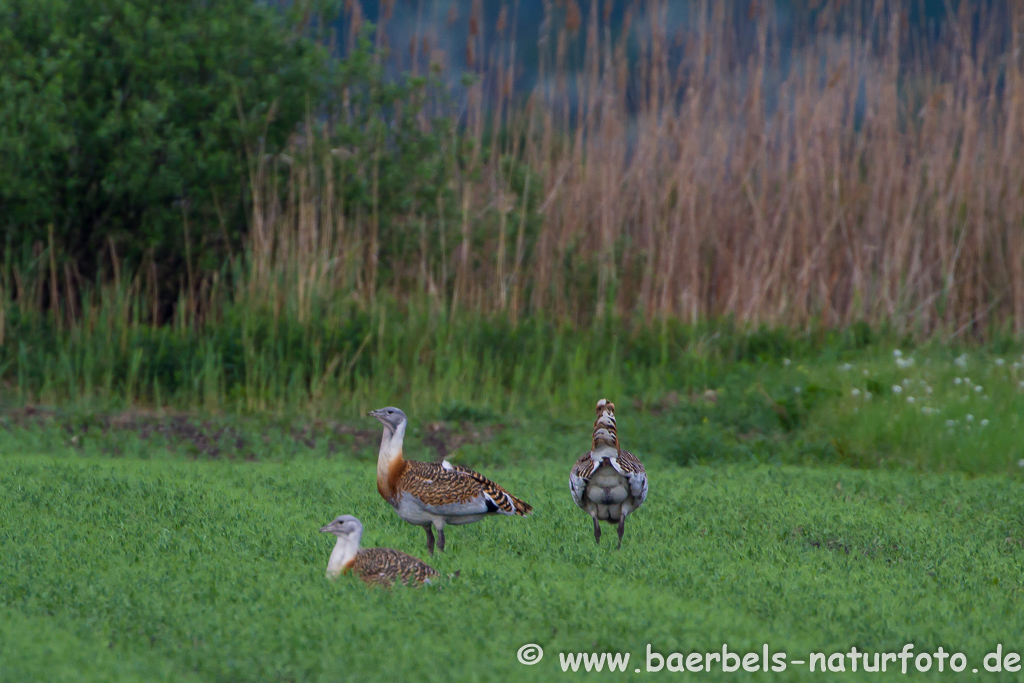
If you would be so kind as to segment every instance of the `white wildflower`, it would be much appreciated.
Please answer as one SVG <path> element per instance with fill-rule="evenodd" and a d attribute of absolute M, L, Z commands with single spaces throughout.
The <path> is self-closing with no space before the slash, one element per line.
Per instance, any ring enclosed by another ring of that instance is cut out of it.
<path fill-rule="evenodd" d="M 980 425 L 983 427 L 987 426 L 989 424 L 989 420 L 987 419 L 983 419 L 980 421 Z"/>
<path fill-rule="evenodd" d="M 908 396 L 906 400 L 908 402 L 907 403 L 911 404 L 915 403 L 915 398 L 912 396 Z"/>
<path fill-rule="evenodd" d="M 998 366 L 1003 366 L 1005 362 L 1003 358 L 996 358 L 994 363 Z"/>
<path fill-rule="evenodd" d="M 791 360 L 787 358 L 784 358 L 783 360 L 783 364 L 784 366 L 788 366 L 791 364 Z"/>
<path fill-rule="evenodd" d="M 896 358 L 901 358 L 902 354 L 901 350 L 896 348 L 893 352 L 893 356 Z"/>
<path fill-rule="evenodd" d="M 967 422 L 972 422 L 974 418 L 975 417 L 971 414 L 967 414 L 965 418 Z"/>
<path fill-rule="evenodd" d="M 892 388 L 892 392 L 896 394 L 898 394 L 902 392 L 903 388 L 901 385 L 893 385 Z"/>
<path fill-rule="evenodd" d="M 958 377 L 957 376 L 954 380 L 954 384 L 958 385 L 962 384 L 963 381 L 962 378 Z"/>
<path fill-rule="evenodd" d="M 967 354 L 962 354 L 956 358 L 954 362 L 958 367 L 965 368 L 967 365 L 968 358 Z"/>
<path fill-rule="evenodd" d="M 979 393 L 983 391 L 983 387 L 981 385 L 977 385 L 974 387 L 974 391 L 977 393 Z"/>
<path fill-rule="evenodd" d="M 859 396 L 861 392 L 858 388 L 854 388 L 851 390 L 851 394 L 854 398 L 855 397 Z"/>
<path fill-rule="evenodd" d="M 848 371 L 851 370 L 853 366 L 849 363 L 845 363 L 840 366 L 840 370 L 844 371 Z"/>
<path fill-rule="evenodd" d="M 956 421 L 952 419 L 947 419 L 945 424 L 948 428 L 952 428 L 956 425 Z"/>
<path fill-rule="evenodd" d="M 873 394 L 869 391 L 865 391 L 864 394 L 864 399 L 867 400 L 871 400 Z"/>

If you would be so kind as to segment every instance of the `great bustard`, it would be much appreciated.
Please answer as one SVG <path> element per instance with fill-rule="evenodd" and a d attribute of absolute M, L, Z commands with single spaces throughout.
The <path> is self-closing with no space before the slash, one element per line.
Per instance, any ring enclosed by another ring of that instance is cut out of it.
<path fill-rule="evenodd" d="M 405 584 L 416 585 L 427 583 L 438 576 L 438 572 L 420 560 L 399 551 L 387 548 L 359 548 L 363 527 L 358 519 L 350 515 L 342 515 L 320 529 L 321 533 L 333 533 L 338 538 L 330 557 L 326 574 L 328 578 L 335 578 L 341 574 L 350 571 L 369 585 L 379 585 L 390 587 L 397 580 Z"/>
<path fill-rule="evenodd" d="M 513 496 L 503 488 L 476 472 L 464 467 L 452 465 L 446 461 L 437 463 L 404 460 L 403 441 L 408 422 L 406 415 L 399 408 L 387 407 L 368 413 L 380 421 L 384 428 L 377 464 L 377 487 L 380 494 L 396 511 L 399 517 L 411 524 L 423 527 L 426 531 L 428 551 L 432 556 L 435 542 L 433 528 L 438 532 L 437 546 L 443 552 L 445 545 L 444 526 L 466 524 L 478 521 L 488 514 L 515 515 L 525 516 L 531 512 L 532 507 Z"/>
<path fill-rule="evenodd" d="M 591 450 L 580 457 L 570 472 L 570 487 L 572 496 L 576 504 L 593 518 L 595 541 L 599 543 L 601 534 L 599 520 L 618 525 L 617 529 L 620 549 L 626 516 L 641 506 L 647 497 L 648 483 L 644 467 L 636 456 L 619 448 L 614 412 L 614 404 L 602 398 L 596 405 L 597 417 L 594 426 Z"/>

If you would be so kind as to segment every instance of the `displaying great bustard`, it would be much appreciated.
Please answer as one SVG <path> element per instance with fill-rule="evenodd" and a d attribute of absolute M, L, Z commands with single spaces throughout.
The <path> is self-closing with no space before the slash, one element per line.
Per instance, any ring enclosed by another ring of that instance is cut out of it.
<path fill-rule="evenodd" d="M 426 529 L 428 551 L 432 556 L 435 543 L 433 529 L 438 532 L 437 546 L 443 552 L 445 544 L 444 528 L 446 524 L 457 525 L 473 523 L 490 514 L 525 516 L 531 512 L 531 506 L 516 498 L 503 488 L 478 473 L 461 466 L 454 466 L 447 462 L 437 463 L 404 460 L 403 441 L 408 422 L 406 415 L 399 408 L 387 407 L 368 413 L 380 421 L 384 428 L 377 464 L 377 488 L 381 496 L 392 505 L 401 519 Z"/>
<path fill-rule="evenodd" d="M 591 450 L 580 457 L 571 470 L 569 479 L 572 497 L 576 504 L 593 518 L 595 541 L 599 543 L 601 534 L 600 521 L 616 524 L 620 549 L 626 516 L 641 506 L 647 497 L 648 483 L 643 464 L 632 453 L 619 449 L 613 404 L 606 399 L 602 399 L 596 404 L 597 418 L 594 425 Z"/>
<path fill-rule="evenodd" d="M 390 587 L 396 580 L 408 585 L 418 585 L 429 582 L 438 576 L 438 572 L 420 560 L 399 551 L 387 548 L 359 548 L 363 527 L 358 519 L 350 515 L 341 515 L 328 524 L 320 528 L 320 532 L 333 534 L 338 538 L 330 557 L 326 573 L 328 578 L 335 578 L 341 574 L 350 571 L 369 585 L 379 585 Z"/>

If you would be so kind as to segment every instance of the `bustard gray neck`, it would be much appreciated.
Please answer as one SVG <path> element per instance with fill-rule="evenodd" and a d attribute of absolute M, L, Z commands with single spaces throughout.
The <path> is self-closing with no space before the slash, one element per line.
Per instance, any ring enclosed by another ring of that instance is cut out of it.
<path fill-rule="evenodd" d="M 407 425 L 407 420 L 402 420 L 397 426 L 393 428 L 389 425 L 385 425 L 380 446 L 379 455 L 383 458 L 391 459 L 398 455 L 402 452 L 403 443 Z"/>
<path fill-rule="evenodd" d="M 361 539 L 362 529 L 358 529 L 350 534 L 337 536 L 337 540 L 334 548 L 330 556 L 326 574 L 330 578 L 337 577 L 344 569 L 355 557 L 359 549 Z"/>

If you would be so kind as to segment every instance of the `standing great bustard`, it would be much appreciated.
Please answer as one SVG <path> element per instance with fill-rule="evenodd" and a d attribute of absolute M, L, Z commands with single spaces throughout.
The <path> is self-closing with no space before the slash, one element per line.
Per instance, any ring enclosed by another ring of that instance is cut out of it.
<path fill-rule="evenodd" d="M 452 465 L 446 461 L 439 463 L 408 461 L 403 458 L 403 441 L 408 421 L 403 411 L 392 406 L 369 412 L 383 424 L 384 430 L 377 463 L 377 488 L 381 496 L 394 507 L 399 517 L 412 524 L 423 527 L 427 532 L 427 550 L 432 556 L 435 542 L 432 528 L 438 531 L 438 548 L 443 551 L 445 544 L 444 528 L 445 524 L 460 525 L 478 521 L 488 514 L 516 515 L 525 516 L 533 510 L 531 506 L 516 498 L 500 486 L 468 468 Z"/>
<path fill-rule="evenodd" d="M 591 450 L 580 457 L 570 472 L 570 490 L 575 503 L 593 517 L 595 541 L 599 543 L 601 534 L 599 519 L 618 525 L 617 529 L 620 549 L 626 516 L 641 506 L 647 497 L 648 483 L 643 465 L 632 453 L 619 449 L 613 404 L 606 399 L 602 399 L 596 405 L 597 417 L 594 426 Z"/>
<path fill-rule="evenodd" d="M 319 529 L 324 533 L 332 533 L 338 538 L 330 557 L 327 569 L 327 578 L 334 578 L 350 570 L 367 584 L 390 587 L 397 579 L 406 584 L 415 585 L 430 583 L 431 579 L 438 576 L 438 572 L 428 565 L 413 557 L 399 551 L 387 548 L 375 548 L 359 549 L 363 526 L 358 519 L 350 515 L 342 515 Z"/>

